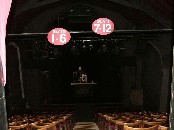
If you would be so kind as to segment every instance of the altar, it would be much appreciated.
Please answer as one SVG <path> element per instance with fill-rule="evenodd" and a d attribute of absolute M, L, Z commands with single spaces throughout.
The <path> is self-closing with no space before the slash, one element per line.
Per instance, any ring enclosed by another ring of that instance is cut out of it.
<path fill-rule="evenodd" d="M 77 97 L 92 97 L 93 95 L 93 87 L 98 83 L 91 82 L 87 82 L 83 83 L 84 82 L 80 83 L 71 83 L 71 87 L 72 85 L 74 88 L 74 96 Z"/>

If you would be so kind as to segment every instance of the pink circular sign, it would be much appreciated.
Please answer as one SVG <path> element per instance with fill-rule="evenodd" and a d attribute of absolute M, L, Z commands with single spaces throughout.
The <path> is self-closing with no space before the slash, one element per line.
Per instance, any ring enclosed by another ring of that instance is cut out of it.
<path fill-rule="evenodd" d="M 107 35 L 113 32 L 114 30 L 114 24 L 110 19 L 106 18 L 100 18 L 96 20 L 92 23 L 92 30 L 96 33 L 102 35 Z"/>
<path fill-rule="evenodd" d="M 49 32 L 47 37 L 49 42 L 55 45 L 63 45 L 67 43 L 67 41 L 68 43 L 71 37 L 70 33 L 66 30 L 62 28 L 56 28 L 54 29 L 53 29 Z"/>

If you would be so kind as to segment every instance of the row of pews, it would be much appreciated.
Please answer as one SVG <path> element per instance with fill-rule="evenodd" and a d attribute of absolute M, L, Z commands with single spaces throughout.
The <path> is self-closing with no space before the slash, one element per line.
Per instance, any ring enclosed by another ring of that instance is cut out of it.
<path fill-rule="evenodd" d="M 75 105 L 67 104 L 50 104 L 48 105 L 44 105 L 43 108 L 39 109 L 33 109 L 27 112 L 27 114 L 21 114 L 12 116 L 8 118 L 8 126 L 9 130 L 72 130 L 74 126 L 74 117 L 76 110 L 76 109 Z"/>
<path fill-rule="evenodd" d="M 48 113 L 42 113 L 32 114 L 26 115 L 28 114 L 20 115 L 16 115 L 12 117 L 9 118 L 8 121 L 9 130 L 72 130 L 72 129 L 74 125 L 74 113 L 60 113 L 58 114 L 54 113 L 50 113 L 46 112 Z"/>
<path fill-rule="evenodd" d="M 100 130 L 168 130 L 168 123 L 169 125 L 168 114 L 166 113 L 161 113 L 143 112 L 124 112 L 122 113 L 95 113 L 95 118 L 96 122 L 99 127 Z"/>

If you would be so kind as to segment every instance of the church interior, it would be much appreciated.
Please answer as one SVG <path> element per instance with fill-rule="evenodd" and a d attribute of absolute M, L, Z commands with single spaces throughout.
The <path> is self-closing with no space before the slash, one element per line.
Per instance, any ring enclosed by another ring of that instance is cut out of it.
<path fill-rule="evenodd" d="M 9 15 L 7 20 L 5 46 L 6 48 L 6 84 L 0 83 L 0 115 L 0 130 L 168 130 L 174 128 L 174 120 L 172 115 L 174 108 L 172 79 L 173 52 L 172 22 L 173 0 L 159 0 L 155 1 L 151 0 L 146 1 L 144 0 L 94 0 L 96 1 L 88 0 L 52 0 L 48 1 L 44 0 L 13 0 L 11 4 Z M 65 45 L 55 45 L 50 43 L 47 38 L 48 32 L 55 28 L 63 28 L 69 31 L 71 35 L 71 39 Z M 107 35 L 99 35 L 92 30 L 92 22 L 100 18 L 109 18 L 114 24 L 114 28 L 113 32 Z M 2 77 L 1 72 L 4 64 L 0 64 L 0 79 Z"/>

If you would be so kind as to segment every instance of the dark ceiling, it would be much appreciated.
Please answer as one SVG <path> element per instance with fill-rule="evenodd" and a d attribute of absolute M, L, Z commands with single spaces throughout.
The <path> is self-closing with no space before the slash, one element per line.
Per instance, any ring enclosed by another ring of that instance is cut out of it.
<path fill-rule="evenodd" d="M 40 32 L 46 32 L 53 28 L 57 26 L 61 26 L 70 30 L 91 30 L 91 22 L 100 17 L 107 17 L 113 20 L 116 25 L 117 25 L 115 29 L 127 30 L 138 29 L 157 29 L 172 28 L 172 22 L 173 0 L 156 0 L 158 1 L 151 0 L 145 1 L 147 0 L 136 0 L 132 1 L 128 0 L 94 0 L 96 1 L 88 0 L 89 1 L 81 0 L 54 0 L 50 1 L 42 0 L 17 0 L 13 1 L 10 14 L 8 21 L 7 28 L 7 33 Z M 38 28 L 36 26 L 37 24 Z"/>

